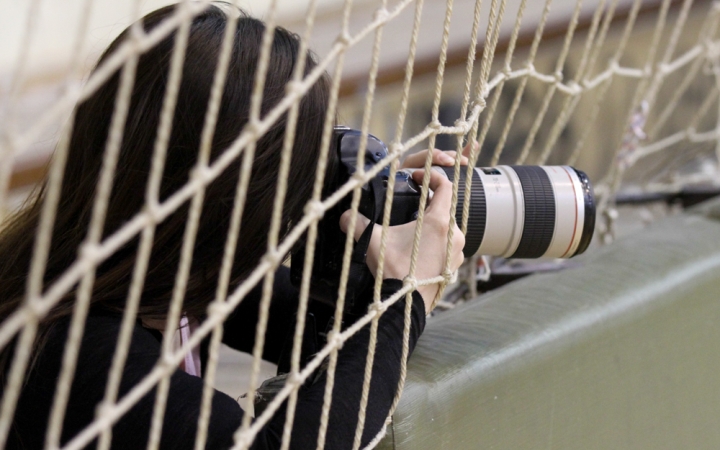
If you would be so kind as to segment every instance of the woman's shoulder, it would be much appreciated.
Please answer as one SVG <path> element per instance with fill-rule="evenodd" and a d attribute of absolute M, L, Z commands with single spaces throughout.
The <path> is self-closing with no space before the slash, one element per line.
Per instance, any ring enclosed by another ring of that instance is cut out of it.
<path fill-rule="evenodd" d="M 92 313 L 87 316 L 82 331 L 76 365 L 73 388 L 83 386 L 89 389 L 100 384 L 96 381 L 105 379 L 112 363 L 122 328 L 122 316 L 104 313 Z M 51 325 L 46 338 L 38 353 L 33 375 L 43 378 L 54 378 L 59 374 L 64 354 L 69 345 L 77 345 L 72 342 L 71 318 L 63 318 Z M 133 324 L 131 338 L 124 370 L 124 376 L 145 375 L 157 361 L 160 354 L 161 343 L 151 331 L 142 327 L 138 321 Z"/>
<path fill-rule="evenodd" d="M 110 354 L 114 353 L 120 334 L 123 320 L 121 315 L 102 312 L 94 312 L 88 315 L 82 327 L 82 332 L 80 352 L 100 353 L 109 350 Z M 46 346 L 41 352 L 50 351 L 60 348 L 64 349 L 67 345 L 72 344 L 69 340 L 71 323 L 71 318 L 62 318 L 52 325 L 49 331 Z M 132 330 L 131 348 L 145 348 L 149 351 L 154 350 L 159 353 L 160 345 L 159 339 L 152 331 L 142 327 L 139 321 L 135 321 Z"/>

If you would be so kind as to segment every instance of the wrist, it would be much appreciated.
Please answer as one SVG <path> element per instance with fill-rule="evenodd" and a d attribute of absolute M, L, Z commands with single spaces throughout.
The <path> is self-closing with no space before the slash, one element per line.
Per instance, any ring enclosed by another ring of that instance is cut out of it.
<path fill-rule="evenodd" d="M 419 286 L 416 291 L 419 293 L 423 300 L 425 307 L 426 315 L 432 311 L 432 305 L 438 292 L 438 288 L 437 284 L 430 284 L 432 285 Z"/>

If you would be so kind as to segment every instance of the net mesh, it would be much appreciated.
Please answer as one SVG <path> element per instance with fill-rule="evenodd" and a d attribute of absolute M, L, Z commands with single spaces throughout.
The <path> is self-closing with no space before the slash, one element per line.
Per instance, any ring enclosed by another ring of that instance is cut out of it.
<path fill-rule="evenodd" d="M 158 449 L 171 376 L 189 352 L 205 338 L 211 341 L 195 448 L 205 448 L 223 322 L 256 284 L 263 287 L 245 410 L 250 410 L 257 389 L 275 272 L 298 239 L 307 233 L 307 248 L 315 248 L 320 217 L 346 195 L 353 195 L 349 229 L 355 229 L 361 187 L 384 167 L 395 173 L 402 157 L 420 148 L 434 148 L 443 136 L 450 136 L 450 147 L 460 150 L 473 139 L 467 169 L 455 158 L 455 177 L 479 163 L 590 164 L 599 200 L 599 233 L 610 241 L 617 216 L 614 201 L 617 191 L 667 192 L 698 183 L 717 184 L 720 153 L 718 116 L 718 3 L 664 0 L 653 4 L 615 0 L 573 3 L 561 27 L 548 23 L 553 0 L 547 0 L 529 28 L 527 22 L 528 1 L 476 0 L 471 17 L 454 17 L 454 0 L 447 0 L 437 62 L 428 74 L 414 74 L 423 18 L 424 0 L 381 1 L 372 17 L 358 27 L 351 22 L 352 0 L 343 2 L 338 37 L 306 77 L 302 57 L 283 98 L 271 111 L 261 115 L 262 96 L 278 9 L 277 0 L 269 4 L 247 126 L 219 157 L 210 162 L 210 147 L 217 120 L 235 29 L 227 26 L 203 127 L 199 157 L 187 184 L 161 202 L 159 192 L 191 22 L 211 3 L 182 1 L 171 17 L 147 33 L 136 24 L 125 42 L 81 85 L 69 82 L 55 103 L 25 127 L 18 127 L 14 118 L 23 94 L 29 44 L 40 35 L 37 18 L 40 1 L 33 0 L 16 64 L 3 103 L 0 142 L 0 205 L 9 205 L 14 159 L 77 103 L 88 98 L 119 69 L 122 74 L 94 199 L 88 234 L 74 262 L 48 286 L 43 283 L 73 117 L 66 120 L 50 168 L 23 304 L 0 325 L 0 346 L 15 345 L 0 409 L 0 443 L 5 444 L 41 320 L 69 292 L 76 288 L 74 309 L 45 440 L 47 448 L 60 448 L 61 432 L 98 265 L 136 237 L 140 243 L 109 379 L 94 421 L 61 448 L 80 449 L 98 437 L 100 448 L 110 448 L 112 425 L 147 393 L 157 388 L 148 449 Z M 424 176 L 410 268 L 400 291 L 381 300 L 379 280 L 375 285 L 374 300 L 364 316 L 344 330 L 337 314 L 325 346 L 304 366 L 300 365 L 301 343 L 308 303 L 313 252 L 306 251 L 290 372 L 283 387 L 256 419 L 247 414 L 235 435 L 235 448 L 248 448 L 258 432 L 287 401 L 282 448 L 288 448 L 300 386 L 326 361 L 327 377 L 317 448 L 324 448 L 339 348 L 365 325 L 371 328 L 354 448 L 360 448 L 368 401 L 379 318 L 393 302 L 406 302 L 401 374 L 391 412 L 397 406 L 406 375 L 412 291 L 423 285 L 440 284 L 440 293 L 454 280 L 448 255 L 444 271 L 431 279 L 414 278 L 429 182 Z M 318 174 L 324 174 L 337 108 L 363 131 L 360 153 L 366 148 L 368 131 L 387 139 L 390 154 L 370 169 L 359 165 L 357 173 L 329 197 L 322 199 L 323 176 L 317 178 L 303 217 L 282 239 L 281 216 L 296 129 L 301 99 L 326 70 L 332 74 L 328 112 L 323 130 Z M 143 209 L 118 230 L 103 238 L 103 230 L 139 56 L 173 32 L 176 36 Z M 121 399 L 118 394 L 157 225 L 186 203 L 189 211 L 160 357 L 152 371 Z M 179 351 L 173 348 L 171 339 L 181 315 L 206 187 L 236 160 L 243 160 L 216 292 L 205 319 Z M 230 280 L 256 143 L 284 113 L 288 117 L 266 254 L 240 286 L 231 286 Z M 384 30 L 412 10 L 407 61 L 396 83 L 382 83 L 381 56 Z M 372 51 L 362 95 L 343 94 L 342 74 L 348 51 L 370 40 Z M 82 73 L 82 56 L 93 1 L 83 2 L 69 79 Z M 471 21 L 462 62 L 452 61 L 450 40 L 452 26 L 463 19 Z M 335 311 L 343 312 L 353 240 L 350 233 L 345 244 L 343 271 Z M 307 9 L 300 55 L 308 48 L 319 7 L 311 0 Z M 382 280 L 391 202 L 386 202 L 376 279 Z M 467 226 L 469 187 L 465 193 L 461 229 Z M 449 123 L 443 108 L 450 97 L 455 121 Z M 447 255 L 452 254 L 454 218 L 451 214 Z M 627 52 L 634 39 L 643 41 L 642 51 Z M 140 1 L 135 1 L 133 17 L 140 18 Z M 452 201 L 457 202 L 459 185 L 454 181 Z M 368 446 L 373 448 L 384 434 L 384 428 Z M 425 162 L 426 175 L 432 162 L 429 155 Z M 428 105 L 421 115 L 417 105 Z M 393 199 L 392 183 L 386 197 Z"/>

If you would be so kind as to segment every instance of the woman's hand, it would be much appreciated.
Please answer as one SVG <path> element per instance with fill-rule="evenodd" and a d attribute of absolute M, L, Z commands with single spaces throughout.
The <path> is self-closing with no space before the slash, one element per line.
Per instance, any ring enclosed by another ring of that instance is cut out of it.
<path fill-rule="evenodd" d="M 445 151 L 434 148 L 432 158 L 432 164 L 442 166 L 454 166 L 457 151 Z M 424 150 L 407 156 L 401 165 L 401 169 L 418 168 L 423 168 L 429 150 Z M 463 150 L 461 158 L 461 165 L 468 165 L 468 158 L 471 148 L 470 143 L 468 143 Z M 475 147 L 477 148 L 478 143 L 474 140 Z"/>
<path fill-rule="evenodd" d="M 434 193 L 426 209 L 419 246 L 415 276 L 418 280 L 435 277 L 442 274 L 445 265 L 452 195 L 452 183 L 435 170 L 430 172 L 429 187 Z M 383 279 L 393 278 L 401 280 L 409 274 L 410 264 L 416 221 L 388 228 L 384 262 Z M 374 226 L 367 254 L 366 262 L 373 275 L 377 276 L 378 261 L 381 237 L 381 226 Z M 452 273 L 462 264 L 465 239 L 460 229 L 455 224 L 449 269 Z M 431 311 L 432 304 L 439 290 L 437 283 L 419 287 L 418 291 L 424 299 L 427 314 Z M 354 235 L 355 240 L 359 239 L 370 220 L 362 215 L 358 214 Z M 351 211 L 347 210 L 340 218 L 340 227 L 347 234 Z M 421 185 L 423 176 L 422 171 L 415 171 L 412 176 L 415 182 Z"/>

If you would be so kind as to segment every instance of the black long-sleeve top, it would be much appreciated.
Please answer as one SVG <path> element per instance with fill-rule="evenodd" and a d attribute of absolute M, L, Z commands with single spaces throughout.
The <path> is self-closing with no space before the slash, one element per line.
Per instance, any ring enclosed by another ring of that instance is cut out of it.
<path fill-rule="evenodd" d="M 87 319 L 68 405 L 66 411 L 61 441 L 68 442 L 94 419 L 96 408 L 102 399 L 121 324 L 121 316 L 91 313 Z M 69 319 L 56 324 L 22 390 L 7 448 L 42 448 L 68 330 Z M 367 413 L 362 440 L 364 446 L 380 431 L 398 387 L 404 323 L 404 301 L 398 301 L 380 317 Z M 339 353 L 325 449 L 351 449 L 356 428 L 370 332 L 367 326 L 346 342 Z M 194 444 L 203 388 L 202 379 L 177 370 L 172 374 L 161 438 L 161 449 L 192 449 Z M 277 364 L 288 331 L 294 328 L 298 292 L 290 285 L 287 270 L 282 269 L 277 273 L 263 358 Z M 316 446 L 325 386 L 325 373 L 316 383 L 304 385 L 299 392 L 291 439 L 292 449 L 312 449 Z M 150 372 L 157 362 L 161 352 L 160 333 L 145 328 L 138 322 L 135 327 L 121 382 L 120 397 L 126 394 Z M 112 427 L 112 449 L 140 449 L 147 445 L 155 397 L 154 388 Z M 241 424 L 243 412 L 236 400 L 216 390 L 213 397 L 206 448 L 229 448 L 233 443 L 233 434 Z M 261 291 L 255 288 L 224 323 L 224 343 L 238 350 L 249 352 L 253 347 Z M 274 449 L 280 447 L 285 417 L 284 405 L 261 430 L 253 443 L 252 449 Z M 411 352 L 424 327 L 425 310 L 421 296 L 414 292 L 409 343 Z M 385 299 L 402 287 L 399 280 L 384 280 L 382 294 Z M 94 449 L 97 439 L 89 447 Z"/>

